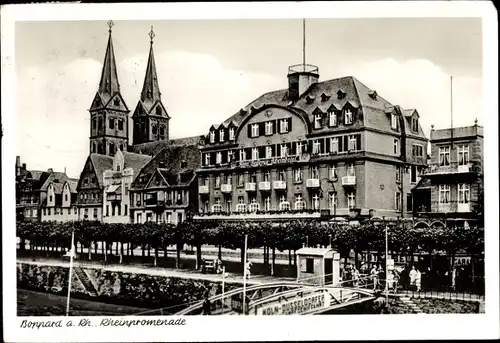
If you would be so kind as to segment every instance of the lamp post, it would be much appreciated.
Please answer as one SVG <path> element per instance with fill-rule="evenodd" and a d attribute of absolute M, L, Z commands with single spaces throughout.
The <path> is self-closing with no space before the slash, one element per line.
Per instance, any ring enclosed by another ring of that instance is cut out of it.
<path fill-rule="evenodd" d="M 242 303 L 243 314 L 246 314 L 246 288 L 247 268 L 247 243 L 248 235 L 245 235 L 244 248 L 244 263 L 243 286 L 243 305 Z"/>
<path fill-rule="evenodd" d="M 388 307 L 388 298 L 389 286 L 387 281 L 388 279 L 388 226 L 386 223 L 385 218 L 384 216 L 385 234 L 385 266 L 386 284 L 385 288 L 386 298 L 386 304 Z"/>
<path fill-rule="evenodd" d="M 69 316 L 70 304 L 70 298 L 71 288 L 72 278 L 73 262 L 73 258 L 75 254 L 74 243 L 74 230 L 73 228 L 71 239 L 71 245 L 69 253 L 70 260 L 69 269 L 68 291 L 67 297 L 66 312 L 66 316 Z"/>

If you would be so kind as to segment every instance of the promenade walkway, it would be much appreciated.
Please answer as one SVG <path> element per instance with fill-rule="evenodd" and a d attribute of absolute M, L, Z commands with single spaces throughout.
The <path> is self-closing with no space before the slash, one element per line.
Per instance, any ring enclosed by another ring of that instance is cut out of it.
<path fill-rule="evenodd" d="M 222 282 L 222 276 L 218 274 L 204 274 L 197 271 L 173 269 L 160 267 L 149 267 L 132 265 L 110 264 L 105 264 L 98 262 L 80 261 L 76 260 L 73 265 L 85 268 L 95 268 L 110 271 L 160 276 L 169 277 L 175 277 L 187 279 L 205 280 L 215 282 Z M 64 267 L 69 267 L 69 262 L 61 260 L 48 258 L 26 258 L 18 257 L 17 262 L 29 264 Z M 256 275 L 247 280 L 247 284 L 258 284 L 275 282 L 279 281 L 286 282 L 296 282 L 295 278 L 274 277 L 270 276 Z M 228 283 L 236 283 L 243 284 L 242 274 L 227 273 L 225 280 Z"/>

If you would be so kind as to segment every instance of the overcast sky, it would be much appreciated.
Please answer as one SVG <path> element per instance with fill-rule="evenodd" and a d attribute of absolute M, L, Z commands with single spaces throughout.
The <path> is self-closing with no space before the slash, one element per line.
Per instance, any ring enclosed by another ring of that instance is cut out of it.
<path fill-rule="evenodd" d="M 122 94 L 130 110 L 134 111 L 142 86 L 149 47 L 148 33 L 152 24 L 155 32 L 154 49 L 162 99 L 171 117 L 170 134 L 173 139 L 206 133 L 211 124 L 220 123 L 263 93 L 287 87 L 286 71 L 289 65 L 302 63 L 302 21 L 298 19 L 281 20 L 218 20 L 116 21 L 113 30 L 114 46 Z M 453 109 L 455 126 L 473 125 L 475 117 L 482 124 L 482 42 L 480 19 L 431 19 L 413 18 L 409 19 L 308 19 L 306 23 L 307 53 L 306 62 L 319 66 L 320 81 L 352 75 L 392 103 L 419 110 L 424 131 L 428 134 L 432 123 L 437 128 L 450 127 L 450 76 L 453 76 Z M 75 22 L 39 22 L 17 23 L 15 58 L 17 81 L 17 112 L 18 126 L 16 152 L 30 169 L 53 169 L 62 171 L 66 166 L 69 176 L 78 177 L 89 151 L 89 107 L 97 89 L 109 30 L 105 21 L 79 21 Z"/>

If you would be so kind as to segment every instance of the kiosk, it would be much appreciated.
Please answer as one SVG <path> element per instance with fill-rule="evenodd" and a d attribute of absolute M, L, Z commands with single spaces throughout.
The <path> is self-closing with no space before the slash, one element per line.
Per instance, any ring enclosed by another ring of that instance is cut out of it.
<path fill-rule="evenodd" d="M 331 285 L 335 286 L 339 284 L 340 276 L 340 254 L 335 250 L 328 248 L 318 248 L 300 248 L 296 253 L 298 257 L 297 268 L 297 281 L 320 286 Z"/>

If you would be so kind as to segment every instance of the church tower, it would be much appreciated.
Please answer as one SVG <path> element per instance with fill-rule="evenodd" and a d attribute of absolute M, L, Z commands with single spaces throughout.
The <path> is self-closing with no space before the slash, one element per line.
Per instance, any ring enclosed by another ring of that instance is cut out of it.
<path fill-rule="evenodd" d="M 140 98 L 132 117 L 133 123 L 133 145 L 138 144 L 159 141 L 168 141 L 169 137 L 169 122 L 170 118 L 165 108 L 162 103 L 153 51 L 153 39 L 155 35 L 153 31 L 153 26 L 149 32 L 150 40 L 150 50 L 143 87 Z"/>
<path fill-rule="evenodd" d="M 104 155 L 114 156 L 118 148 L 123 151 L 128 150 L 128 115 L 129 111 L 121 94 L 118 78 L 112 39 L 112 31 L 113 21 L 108 21 L 109 35 L 99 87 L 89 110 L 91 119 L 90 130 L 90 153 L 96 153 Z"/>

